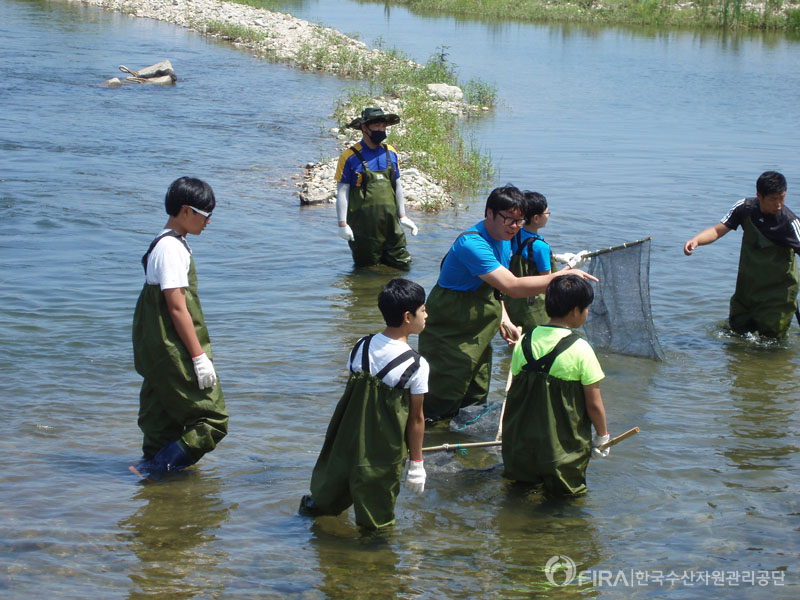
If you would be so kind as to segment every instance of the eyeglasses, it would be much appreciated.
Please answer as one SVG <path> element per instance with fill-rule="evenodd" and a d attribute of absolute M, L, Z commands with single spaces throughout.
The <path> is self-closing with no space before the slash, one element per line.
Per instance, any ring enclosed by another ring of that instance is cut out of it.
<path fill-rule="evenodd" d="M 525 218 L 515 219 L 512 217 L 506 216 L 498 211 L 494 214 L 501 216 L 503 220 L 503 225 L 507 225 L 511 224 L 520 227 L 525 223 Z"/>
<path fill-rule="evenodd" d="M 196 208 L 190 205 L 188 205 L 193 211 L 199 214 L 204 217 L 208 220 L 212 217 L 212 212 L 207 212 Z"/>
<path fill-rule="evenodd" d="M 542 213 L 542 214 L 549 217 L 551 214 L 550 210 L 547 210 Z"/>

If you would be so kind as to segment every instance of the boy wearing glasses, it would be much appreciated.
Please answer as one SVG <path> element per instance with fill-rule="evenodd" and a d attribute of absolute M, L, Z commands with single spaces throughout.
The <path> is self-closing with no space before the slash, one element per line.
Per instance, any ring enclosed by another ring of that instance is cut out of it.
<path fill-rule="evenodd" d="M 524 191 L 523 211 L 525 222 L 518 232 L 511 240 L 511 248 L 510 271 L 518 277 L 532 275 L 546 275 L 556 270 L 555 258 L 552 253 L 550 246 L 538 232 L 549 220 L 550 213 L 545 196 L 536 192 Z M 504 298 L 504 304 L 510 320 L 516 325 L 522 328 L 523 332 L 528 332 L 538 325 L 547 322 L 548 318 L 544 305 L 544 294 L 526 298 Z"/>
<path fill-rule="evenodd" d="M 137 302 L 133 322 L 134 367 L 144 379 L 140 393 L 139 426 L 143 433 L 143 462 L 130 470 L 145 478 L 157 478 L 164 473 L 178 471 L 190 466 L 215 447 L 227 432 L 228 417 L 220 385 L 212 362 L 210 341 L 197 292 L 197 280 L 193 256 L 185 238 L 186 234 L 200 235 L 206 227 L 215 206 L 215 197 L 210 185 L 198 179 L 183 176 L 170 185 L 165 197 L 165 208 L 169 217 L 164 229 L 153 241 L 142 259 L 146 280 Z"/>
<path fill-rule="evenodd" d="M 419 352 L 429 360 L 431 375 L 424 407 L 426 419 L 439 420 L 452 417 L 463 407 L 486 402 L 491 372 L 492 340 L 499 327 L 502 336 L 511 346 L 519 336 L 519 330 L 510 322 L 500 298 L 500 293 L 516 299 L 541 294 L 553 278 L 569 273 L 596 280 L 591 276 L 578 270 L 564 270 L 546 275 L 517 277 L 509 270 L 511 253 L 510 241 L 518 232 L 524 221 L 522 209 L 524 201 L 523 193 L 511 184 L 493 190 L 487 199 L 484 220 L 458 236 L 442 262 L 439 278 L 428 298 L 427 305 L 429 316 L 427 325 L 419 338 Z"/>

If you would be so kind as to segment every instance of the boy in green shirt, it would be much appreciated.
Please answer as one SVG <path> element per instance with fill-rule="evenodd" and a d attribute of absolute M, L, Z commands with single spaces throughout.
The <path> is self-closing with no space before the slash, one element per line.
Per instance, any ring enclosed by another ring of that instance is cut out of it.
<path fill-rule="evenodd" d="M 545 305 L 550 321 L 522 337 L 514 349 L 512 364 L 513 382 L 508 394 L 502 426 L 503 436 L 502 452 L 506 477 L 519 482 L 543 484 L 546 493 L 554 495 L 576 495 L 586 493 L 585 472 L 590 456 L 600 458 L 608 455 L 608 449 L 600 451 L 598 447 L 609 441 L 604 407 L 599 387 L 604 374 L 590 345 L 571 330 L 579 327 L 585 322 L 594 294 L 590 284 L 576 275 L 566 275 L 555 279 L 548 285 L 545 294 Z M 591 425 L 595 427 L 595 437 L 591 435 Z"/>

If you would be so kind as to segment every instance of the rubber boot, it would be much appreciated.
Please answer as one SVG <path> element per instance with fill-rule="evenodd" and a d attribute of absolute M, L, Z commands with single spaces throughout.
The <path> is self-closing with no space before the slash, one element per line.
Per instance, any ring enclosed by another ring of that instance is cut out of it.
<path fill-rule="evenodd" d="M 179 439 L 168 444 L 159 450 L 157 454 L 151 459 L 143 462 L 135 467 L 138 472 L 145 478 L 156 479 L 167 473 L 179 472 L 197 462 L 189 453 L 184 443 Z"/>
<path fill-rule="evenodd" d="M 300 515 L 307 516 L 317 516 L 319 513 L 318 508 L 311 495 L 307 493 L 307 495 L 302 496 L 298 512 Z"/>

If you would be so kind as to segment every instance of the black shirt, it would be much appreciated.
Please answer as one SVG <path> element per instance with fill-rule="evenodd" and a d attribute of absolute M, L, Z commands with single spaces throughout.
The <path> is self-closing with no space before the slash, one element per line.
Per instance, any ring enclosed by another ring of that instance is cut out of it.
<path fill-rule="evenodd" d="M 791 248 L 800 255 L 800 220 L 784 205 L 777 215 L 765 214 L 761 212 L 758 198 L 746 198 L 736 203 L 721 221 L 724 226 L 735 230 L 749 216 L 755 227 L 768 239 L 777 245 Z"/>

